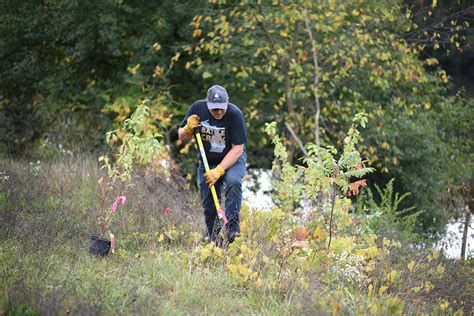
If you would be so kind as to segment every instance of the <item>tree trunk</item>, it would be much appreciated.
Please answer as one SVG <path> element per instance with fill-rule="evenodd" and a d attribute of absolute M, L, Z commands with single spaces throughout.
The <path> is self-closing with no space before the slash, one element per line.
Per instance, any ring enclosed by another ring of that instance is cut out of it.
<path fill-rule="evenodd" d="M 293 99 L 291 95 L 291 86 L 290 81 L 289 68 L 285 65 L 283 69 L 284 81 L 284 91 L 287 107 L 288 114 L 285 120 L 288 123 L 293 123 L 295 115 Z M 288 137 L 290 143 L 288 151 L 288 162 L 291 163 L 295 154 L 296 142 L 292 137 Z M 296 125 L 295 128 L 296 130 Z"/>
<path fill-rule="evenodd" d="M 461 250 L 461 260 L 465 260 L 466 256 L 467 240 L 469 224 L 470 224 L 471 214 L 472 213 L 468 212 L 466 214 L 464 225 L 462 241 Z"/>
<path fill-rule="evenodd" d="M 467 242 L 468 231 L 472 214 L 474 214 L 474 185 L 470 185 L 467 190 L 464 190 L 464 199 L 466 203 L 468 208 L 468 212 L 467 212 L 464 224 L 463 234 L 461 248 L 461 260 L 465 260 L 466 256 Z"/>
<path fill-rule="evenodd" d="M 307 11 L 308 10 L 304 9 L 306 30 L 310 39 L 311 45 L 311 50 L 313 58 L 314 68 L 314 76 L 313 91 L 315 106 L 315 144 L 320 147 L 320 137 L 319 133 L 320 117 L 320 107 L 318 86 L 319 82 L 319 76 L 317 75 L 319 68 L 318 61 L 318 57 L 316 49 L 316 44 L 311 30 L 311 26 Z"/>

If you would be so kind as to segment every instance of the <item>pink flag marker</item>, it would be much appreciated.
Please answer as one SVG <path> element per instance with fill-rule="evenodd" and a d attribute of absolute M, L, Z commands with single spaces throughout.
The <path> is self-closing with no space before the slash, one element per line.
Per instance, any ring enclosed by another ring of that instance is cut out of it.
<path fill-rule="evenodd" d="M 226 219 L 225 211 L 221 209 L 222 210 L 218 210 L 217 213 L 219 217 L 223 220 L 224 224 L 227 224 L 228 222 L 227 217 Z"/>
<path fill-rule="evenodd" d="M 121 204 L 124 205 L 126 200 L 126 197 L 124 196 L 117 196 L 115 200 L 112 207 L 112 213 L 115 213 L 117 210 L 118 205 L 121 200 Z"/>

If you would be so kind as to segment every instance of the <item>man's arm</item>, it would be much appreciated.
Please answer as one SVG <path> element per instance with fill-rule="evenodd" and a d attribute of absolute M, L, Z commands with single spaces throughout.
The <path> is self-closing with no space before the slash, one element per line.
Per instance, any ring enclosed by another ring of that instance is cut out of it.
<path fill-rule="evenodd" d="M 244 145 L 242 144 L 236 145 L 232 144 L 232 147 L 218 166 L 206 172 L 204 175 L 205 182 L 210 186 L 215 184 L 216 181 L 225 174 L 225 170 L 233 166 L 240 157 L 243 151 Z"/>
<path fill-rule="evenodd" d="M 226 170 L 234 165 L 240 157 L 242 155 L 244 147 L 244 144 L 234 145 L 233 143 L 232 146 L 230 150 L 223 159 L 220 164 L 223 169 Z"/>
<path fill-rule="evenodd" d="M 178 130 L 178 132 L 179 140 L 184 141 L 182 142 L 187 141 L 191 138 L 192 134 L 187 132 L 184 127 L 180 127 Z"/>
<path fill-rule="evenodd" d="M 194 129 L 200 126 L 200 119 L 198 115 L 194 114 L 189 116 L 187 120 L 187 124 L 183 127 L 179 128 L 178 131 L 179 140 L 184 141 L 186 141 L 190 139 L 193 134 Z"/>

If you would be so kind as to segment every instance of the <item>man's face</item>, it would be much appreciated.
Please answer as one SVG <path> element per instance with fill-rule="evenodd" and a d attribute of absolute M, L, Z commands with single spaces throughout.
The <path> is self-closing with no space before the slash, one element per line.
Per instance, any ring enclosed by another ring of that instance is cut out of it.
<path fill-rule="evenodd" d="M 226 112 L 226 110 L 222 109 L 213 109 L 209 111 L 211 112 L 211 114 L 214 118 L 218 120 L 222 119 Z"/>

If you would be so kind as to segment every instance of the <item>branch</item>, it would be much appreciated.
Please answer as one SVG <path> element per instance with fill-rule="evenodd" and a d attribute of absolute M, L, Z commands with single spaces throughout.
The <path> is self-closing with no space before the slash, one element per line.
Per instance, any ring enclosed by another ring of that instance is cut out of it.
<path fill-rule="evenodd" d="M 333 193 L 331 201 L 332 206 L 331 207 L 330 219 L 329 228 L 329 234 L 328 248 L 328 252 L 330 249 L 332 238 L 332 226 L 334 210 L 335 201 L 336 193 L 336 184 L 333 184 Z"/>
<path fill-rule="evenodd" d="M 456 18 L 462 15 L 467 14 L 472 10 L 474 10 L 474 6 L 470 6 L 470 7 L 464 9 L 460 11 L 454 13 L 445 17 L 441 20 L 440 21 L 436 21 L 422 28 L 418 29 L 412 31 L 402 35 L 401 38 L 408 38 L 412 35 L 418 34 L 423 32 L 432 28 L 436 28 L 437 27 L 442 26 L 442 24 L 451 19 Z"/>
<path fill-rule="evenodd" d="M 293 138 L 295 139 L 299 146 L 302 151 L 307 158 L 309 158 L 309 154 L 308 153 L 304 147 L 302 142 L 301 141 L 295 133 L 291 127 L 287 122 L 285 122 L 285 126 L 288 130 Z"/>
<path fill-rule="evenodd" d="M 315 141 L 317 146 L 321 145 L 320 144 L 319 135 L 319 126 L 320 108 L 320 104 L 318 96 L 318 88 L 319 78 L 317 74 L 318 66 L 318 58 L 315 45 L 315 41 L 312 34 L 310 23 L 307 10 L 305 7 L 304 11 L 305 17 L 305 21 L 306 29 L 310 38 L 311 44 L 311 50 L 313 58 L 314 68 L 314 78 L 313 89 L 314 101 L 316 106 L 315 121 Z"/>
<path fill-rule="evenodd" d="M 264 22 L 259 22 L 256 16 L 255 17 L 257 23 L 261 25 L 266 37 L 270 43 L 270 45 L 273 51 L 280 57 L 280 61 L 281 65 L 284 65 L 285 61 L 285 58 L 282 56 L 278 55 L 277 51 L 275 47 L 275 41 L 271 34 L 270 33 Z M 261 5 L 260 2 L 257 7 L 258 9 L 258 11 L 264 18 L 265 21 L 265 16 Z"/>

